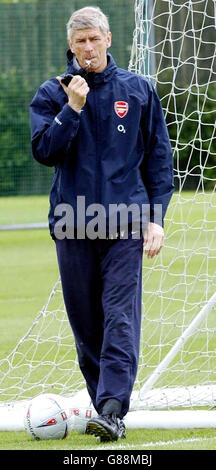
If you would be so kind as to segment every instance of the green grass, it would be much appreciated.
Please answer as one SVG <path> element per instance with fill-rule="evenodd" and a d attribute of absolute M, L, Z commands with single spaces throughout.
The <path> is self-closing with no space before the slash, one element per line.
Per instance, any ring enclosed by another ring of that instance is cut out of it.
<path fill-rule="evenodd" d="M 2 275 L 0 288 L 1 330 L 1 339 L 0 358 L 4 357 L 11 350 L 15 343 L 32 323 L 32 321 L 36 314 L 43 306 L 54 283 L 58 278 L 58 271 L 57 267 L 54 243 L 49 236 L 46 230 L 40 230 L 36 231 L 0 232 L 1 254 L 0 267 Z M 7 334 L 10 330 L 10 335 Z"/>
<path fill-rule="evenodd" d="M 47 215 L 49 207 L 49 200 L 48 196 L 22 196 L 18 197 L 0 197 L 0 225 L 9 224 L 21 223 L 42 222 L 47 222 Z"/>
<path fill-rule="evenodd" d="M 161 353 L 157 345 L 160 341 L 161 329 L 158 316 L 158 309 L 164 314 L 163 332 L 167 338 L 167 343 L 162 353 L 169 350 L 171 343 L 179 334 L 183 310 L 186 323 L 200 308 L 198 301 L 209 297 L 215 291 L 215 267 L 216 255 L 215 216 L 216 196 L 206 195 L 197 195 L 191 203 L 191 193 L 184 193 L 178 205 L 176 196 L 174 197 L 167 213 L 166 234 L 166 245 L 157 260 L 144 259 L 144 315 L 145 327 L 142 339 L 142 347 L 145 351 L 144 366 L 140 375 L 140 379 L 145 377 L 157 362 Z M 1 255 L 0 260 L 1 277 L 0 290 L 0 328 L 1 334 L 0 361 L 7 356 L 26 332 L 45 303 L 52 288 L 59 276 L 54 243 L 46 230 L 15 231 L 0 232 Z M 122 449 L 210 449 L 216 449 L 216 430 L 212 430 L 127 430 L 127 440 L 111 444 L 98 444 L 93 437 L 83 435 L 74 431 L 63 441 L 32 441 L 25 432 L 0 432 L 0 449 Z M 49 204 L 48 197 L 36 197 L 0 198 L 0 224 L 32 222 L 46 222 Z M 212 376 L 216 367 L 213 353 L 210 364 L 203 364 L 201 355 L 197 354 L 195 373 L 191 373 L 189 368 L 187 380 L 197 383 L 201 378 L 198 372 L 199 367 L 212 368 Z M 58 353 L 60 361 L 69 349 L 69 338 Z M 173 366 L 169 376 L 179 383 L 182 378 Z M 202 345 L 202 333 L 195 341 L 195 350 L 199 351 Z M 159 298 L 154 298 L 151 293 L 155 289 L 162 289 L 163 295 Z M 40 344 L 37 360 L 46 355 L 46 349 Z M 56 335 L 52 325 L 48 324 L 43 333 L 48 329 L 51 335 Z M 214 353 L 215 339 L 209 337 L 209 346 Z M 215 331 L 214 313 L 209 320 L 211 329 Z M 39 380 L 42 366 L 30 380 Z M 168 323 L 175 320 L 176 326 L 171 330 Z M 48 374 L 49 366 L 45 366 L 43 374 Z M 59 370 L 60 381 L 64 379 Z M 188 223 L 190 229 L 185 232 Z M 185 276 L 182 283 L 182 272 Z M 68 361 L 67 368 L 71 367 Z M 69 361 L 68 355 L 65 360 Z"/>
<path fill-rule="evenodd" d="M 98 443 L 93 436 L 88 436 L 73 430 L 65 440 L 37 441 L 32 440 L 26 433 L 21 431 L 17 432 L 1 432 L 0 437 L 0 450 L 6 449 L 11 450 L 89 450 L 87 451 L 96 450 L 98 451 L 103 450 L 155 450 L 216 450 L 216 431 L 212 430 L 186 430 L 182 431 L 176 430 L 159 430 L 127 430 L 127 436 L 126 440 L 122 440 L 115 443 Z"/>

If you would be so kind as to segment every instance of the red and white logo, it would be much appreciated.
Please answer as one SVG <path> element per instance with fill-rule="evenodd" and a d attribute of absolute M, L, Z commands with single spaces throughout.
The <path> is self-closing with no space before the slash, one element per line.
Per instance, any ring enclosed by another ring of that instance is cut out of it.
<path fill-rule="evenodd" d="M 67 419 L 67 415 L 65 411 L 64 410 L 61 414 L 63 420 L 66 420 Z"/>
<path fill-rule="evenodd" d="M 50 426 L 56 424 L 57 422 L 55 418 L 50 419 L 48 422 L 46 422 L 44 426 Z"/>
<path fill-rule="evenodd" d="M 129 107 L 128 103 L 124 101 L 118 101 L 114 103 L 114 107 L 115 111 L 118 116 L 118 117 L 123 118 L 127 115 Z"/>
<path fill-rule="evenodd" d="M 86 418 L 91 418 L 92 416 L 92 410 L 86 410 Z"/>

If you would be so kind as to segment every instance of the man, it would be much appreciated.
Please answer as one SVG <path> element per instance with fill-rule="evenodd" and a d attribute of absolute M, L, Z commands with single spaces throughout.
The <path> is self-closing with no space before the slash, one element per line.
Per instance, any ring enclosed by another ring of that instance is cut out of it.
<path fill-rule="evenodd" d="M 31 104 L 32 149 L 35 159 L 43 164 L 56 167 L 50 198 L 49 224 L 51 234 L 55 241 L 65 304 L 70 323 L 74 333 L 80 368 L 85 378 L 87 388 L 99 417 L 88 421 L 86 432 L 99 437 L 101 441 L 116 440 L 126 435 L 123 419 L 127 412 L 138 366 L 141 315 L 142 269 L 143 241 L 145 254 L 151 259 L 160 252 L 164 240 L 163 220 L 173 189 L 173 177 L 172 154 L 167 131 L 160 103 L 154 88 L 145 78 L 118 68 L 108 50 L 111 45 L 111 35 L 107 18 L 99 8 L 87 7 L 73 13 L 67 25 L 69 50 L 67 54 L 67 73 L 72 75 L 69 79 L 64 75 L 47 81 L 40 87 Z M 92 214 L 88 209 L 85 215 L 78 214 L 77 203 L 82 195 L 85 199 L 86 207 L 96 204 L 102 207 L 106 220 L 105 236 L 91 237 L 83 236 L 83 228 L 92 218 Z M 123 236 L 116 213 L 121 204 L 140 208 L 140 229 L 134 238 L 133 221 L 129 215 Z M 72 208 L 76 217 L 71 222 L 75 229 L 74 236 L 66 230 L 59 233 L 60 208 Z M 143 208 L 148 206 L 150 216 L 147 226 L 142 224 Z M 155 222 L 155 205 L 162 207 L 161 221 Z M 118 220 L 117 225 L 109 231 L 110 219 Z"/>

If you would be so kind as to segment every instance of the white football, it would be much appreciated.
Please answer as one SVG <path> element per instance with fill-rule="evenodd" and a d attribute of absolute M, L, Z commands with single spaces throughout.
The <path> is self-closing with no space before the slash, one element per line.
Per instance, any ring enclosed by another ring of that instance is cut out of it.
<path fill-rule="evenodd" d="M 63 439 L 67 437 L 69 430 L 69 421 L 70 419 L 69 412 L 62 402 L 62 399 L 58 395 L 52 394 L 41 394 L 32 399 L 29 403 L 25 412 L 24 421 L 25 430 L 33 439 L 38 440 L 59 439 Z"/>

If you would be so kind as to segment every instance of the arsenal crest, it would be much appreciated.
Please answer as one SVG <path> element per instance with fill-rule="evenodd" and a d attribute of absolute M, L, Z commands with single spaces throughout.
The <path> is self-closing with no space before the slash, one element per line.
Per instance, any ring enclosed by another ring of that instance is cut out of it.
<path fill-rule="evenodd" d="M 120 118 L 124 118 L 128 112 L 129 106 L 127 102 L 123 101 L 117 101 L 116 103 L 115 101 L 114 108 L 116 113 Z"/>

